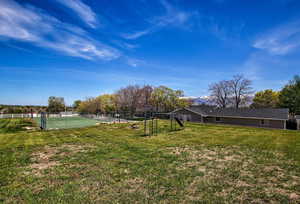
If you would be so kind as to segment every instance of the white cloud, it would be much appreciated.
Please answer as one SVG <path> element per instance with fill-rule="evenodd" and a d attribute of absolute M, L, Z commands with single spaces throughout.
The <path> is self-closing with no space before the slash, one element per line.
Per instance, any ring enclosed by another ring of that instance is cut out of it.
<path fill-rule="evenodd" d="M 123 37 L 127 39 L 136 39 L 148 34 L 149 34 L 153 31 L 152 27 L 151 29 L 140 31 L 135 32 L 133 33 L 127 34 L 123 34 Z"/>
<path fill-rule="evenodd" d="M 165 14 L 163 15 L 158 16 L 154 17 L 147 21 L 148 25 L 150 26 L 146 29 L 142 30 L 131 33 L 124 34 L 121 36 L 127 39 L 136 39 L 146 35 L 150 34 L 159 30 L 164 27 L 169 26 L 176 26 L 181 28 L 185 28 L 185 24 L 187 23 L 191 16 L 195 15 L 195 13 L 190 13 L 180 10 L 172 5 L 166 0 L 161 0 L 160 2 L 165 11 Z"/>
<path fill-rule="evenodd" d="M 232 74 L 242 74 L 249 79 L 253 81 L 253 86 L 256 91 L 265 89 L 269 89 L 271 88 L 275 90 L 280 90 L 288 81 L 289 77 L 293 76 L 298 66 L 299 68 L 299 60 L 294 61 L 286 58 L 282 56 L 277 56 L 271 55 L 263 51 L 257 51 L 250 54 L 243 64 L 240 65 L 235 68 L 235 72 Z"/>
<path fill-rule="evenodd" d="M 127 59 L 127 64 L 133 67 L 137 67 L 143 65 L 145 65 L 145 61 L 138 59 L 127 57 L 126 61 Z"/>
<path fill-rule="evenodd" d="M 121 41 L 122 40 L 112 40 L 112 44 L 113 43 L 120 48 L 126 49 L 127 50 L 131 50 L 135 49 L 139 47 L 139 45 L 135 44 L 133 44 Z"/>
<path fill-rule="evenodd" d="M 254 42 L 253 47 L 269 52 L 270 54 L 279 55 L 285 55 L 295 50 L 295 49 L 300 47 L 300 21 L 296 21 L 296 22 L 289 23 L 278 27 L 268 32 L 264 35 L 259 38 Z"/>
<path fill-rule="evenodd" d="M 120 56 L 119 51 L 94 40 L 83 30 L 81 28 L 64 23 L 53 17 L 48 15 L 42 11 L 32 7 L 25 7 L 11 0 L 0 0 L 0 36 L 2 36 L 1 40 L 5 40 L 10 39 L 28 42 L 32 43 L 38 46 L 53 49 L 70 56 L 75 56 L 91 60 L 96 59 L 109 60 L 117 58 Z"/>
<path fill-rule="evenodd" d="M 76 12 L 79 17 L 88 25 L 93 28 L 97 28 L 96 27 L 98 23 L 97 18 L 97 16 L 88 5 L 84 4 L 81 0 L 56 0 L 65 6 L 71 9 L 75 12 Z"/>
<path fill-rule="evenodd" d="M 169 24 L 182 25 L 187 22 L 187 21 L 191 15 L 191 14 L 188 13 L 184 11 L 178 9 L 173 6 L 166 0 L 162 0 L 161 3 L 165 9 L 166 10 L 166 14 L 163 16 L 157 18 L 157 20 L 154 20 L 154 24 L 155 23 L 158 25 L 167 25 Z"/>

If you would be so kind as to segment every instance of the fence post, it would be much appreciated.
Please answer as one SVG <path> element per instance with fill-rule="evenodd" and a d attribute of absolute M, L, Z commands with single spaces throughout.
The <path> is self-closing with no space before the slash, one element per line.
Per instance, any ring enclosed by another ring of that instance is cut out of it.
<path fill-rule="evenodd" d="M 170 123 L 171 131 L 173 131 L 173 114 L 170 114 Z"/>
<path fill-rule="evenodd" d="M 156 135 L 158 135 L 158 119 L 157 117 L 155 121 L 156 125 Z"/>
<path fill-rule="evenodd" d="M 147 135 L 147 115 L 145 111 L 144 116 L 144 134 Z"/>
<path fill-rule="evenodd" d="M 153 135 L 154 131 L 154 119 L 152 115 L 151 122 L 152 122 L 151 129 L 151 135 Z"/>

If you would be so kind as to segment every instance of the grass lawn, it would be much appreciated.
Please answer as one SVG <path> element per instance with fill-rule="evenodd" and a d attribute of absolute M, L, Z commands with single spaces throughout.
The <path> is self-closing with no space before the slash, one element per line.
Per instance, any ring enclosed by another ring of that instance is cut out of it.
<path fill-rule="evenodd" d="M 300 203 L 300 132 L 242 127 L 188 123 L 184 130 L 172 132 L 167 131 L 169 123 L 160 121 L 160 132 L 157 136 L 147 137 L 142 136 L 143 128 L 141 124 L 139 129 L 131 129 L 129 124 L 109 124 L 86 128 L 61 130 L 6 133 L 0 133 L 0 202 L 15 203 L 142 203 L 189 203 L 193 202 L 216 203 Z"/>
<path fill-rule="evenodd" d="M 34 121 L 30 119 L 20 119 L 16 118 L 14 119 L 0 119 L 0 133 L 5 133 L 14 132 L 23 131 L 25 127 L 36 127 L 37 125 L 38 124 Z"/>

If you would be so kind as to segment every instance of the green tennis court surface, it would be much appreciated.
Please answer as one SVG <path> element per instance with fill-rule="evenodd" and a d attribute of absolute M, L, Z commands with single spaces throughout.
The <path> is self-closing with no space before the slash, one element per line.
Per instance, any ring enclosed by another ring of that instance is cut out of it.
<path fill-rule="evenodd" d="M 86 127 L 96 125 L 96 123 L 99 123 L 99 121 L 92 119 L 91 119 L 78 116 L 76 117 L 67 117 L 51 118 L 47 118 L 47 129 L 62 129 L 75 128 Z M 40 125 L 40 118 L 36 118 L 38 124 Z"/>

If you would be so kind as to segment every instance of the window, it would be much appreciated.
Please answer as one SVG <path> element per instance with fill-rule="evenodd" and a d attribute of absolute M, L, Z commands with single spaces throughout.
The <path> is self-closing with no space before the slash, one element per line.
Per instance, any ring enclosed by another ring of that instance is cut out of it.
<path fill-rule="evenodd" d="M 216 117 L 216 122 L 220 122 L 221 120 L 221 118 L 220 117 Z"/>
<path fill-rule="evenodd" d="M 265 120 L 261 120 L 261 125 L 265 125 Z"/>

